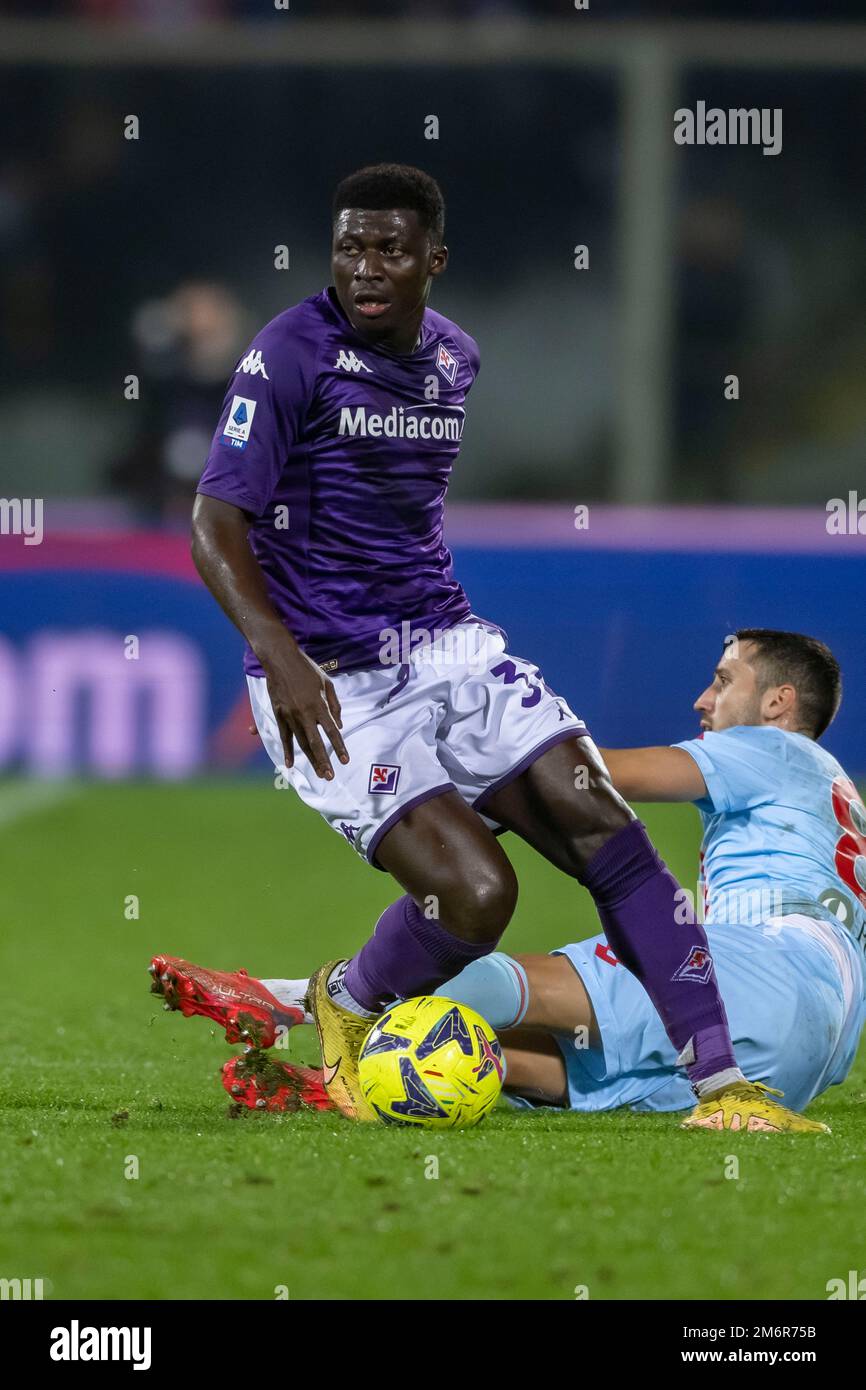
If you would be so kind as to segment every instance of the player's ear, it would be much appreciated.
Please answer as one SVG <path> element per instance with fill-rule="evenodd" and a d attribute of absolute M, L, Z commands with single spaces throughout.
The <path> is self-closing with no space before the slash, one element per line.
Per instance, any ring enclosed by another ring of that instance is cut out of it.
<path fill-rule="evenodd" d="M 764 716 L 773 720 L 778 720 L 788 713 L 795 713 L 797 700 L 796 690 L 790 683 L 774 687 L 770 687 L 764 694 L 762 703 L 765 707 L 763 711 Z"/>
<path fill-rule="evenodd" d="M 430 264 L 430 274 L 435 276 L 443 273 L 447 265 L 448 257 L 448 248 L 444 245 L 440 245 L 434 247 L 431 253 Z"/>

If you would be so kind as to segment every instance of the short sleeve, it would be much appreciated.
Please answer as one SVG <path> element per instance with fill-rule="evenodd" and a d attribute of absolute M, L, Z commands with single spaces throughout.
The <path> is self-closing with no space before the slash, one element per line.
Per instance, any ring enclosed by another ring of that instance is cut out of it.
<path fill-rule="evenodd" d="M 473 380 L 478 376 L 480 369 L 480 351 L 476 340 L 467 334 L 466 336 L 467 352 L 468 358 L 472 372 Z"/>
<path fill-rule="evenodd" d="M 256 337 L 238 365 L 228 387 L 206 464 L 197 488 L 198 492 L 227 502 L 260 517 L 272 497 L 292 451 L 301 438 L 312 387 L 310 355 L 301 346 L 277 337 L 271 324 Z"/>
<path fill-rule="evenodd" d="M 679 743 L 675 746 L 684 749 L 695 761 L 703 776 L 707 789 L 707 797 L 696 804 L 720 813 L 750 809 L 776 799 L 785 775 L 787 749 L 781 731 L 768 726 L 740 726 L 717 732 L 707 732 L 701 737 Z"/>

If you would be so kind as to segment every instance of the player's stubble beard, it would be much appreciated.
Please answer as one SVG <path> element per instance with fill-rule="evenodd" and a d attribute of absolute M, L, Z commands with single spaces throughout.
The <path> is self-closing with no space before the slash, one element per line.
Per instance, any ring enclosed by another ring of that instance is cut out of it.
<path fill-rule="evenodd" d="M 738 726 L 759 726 L 765 722 L 761 716 L 761 696 L 756 693 L 750 694 L 740 692 L 734 704 L 726 704 L 720 714 L 717 706 L 712 715 L 705 715 L 701 721 L 708 731 L 718 732 Z"/>

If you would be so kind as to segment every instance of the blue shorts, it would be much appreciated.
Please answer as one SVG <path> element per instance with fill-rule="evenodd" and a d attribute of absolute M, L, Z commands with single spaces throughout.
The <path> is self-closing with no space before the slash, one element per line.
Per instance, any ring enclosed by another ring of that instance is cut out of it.
<path fill-rule="evenodd" d="M 761 1081 L 784 1092 L 786 1104 L 799 1111 L 828 1086 L 843 1082 L 854 1060 L 866 1014 L 860 955 L 846 930 L 799 915 L 773 919 L 764 925 L 715 924 L 706 929 L 739 1065 L 749 1080 Z M 643 986 L 613 957 L 603 935 L 555 951 L 569 959 L 588 991 L 598 1024 L 602 1048 L 581 1047 L 569 1036 L 556 1036 L 566 1062 L 570 1108 L 593 1112 L 625 1107 L 638 1111 L 668 1111 L 694 1107 L 694 1095 L 684 1071 L 675 1065 L 675 1051 Z"/>

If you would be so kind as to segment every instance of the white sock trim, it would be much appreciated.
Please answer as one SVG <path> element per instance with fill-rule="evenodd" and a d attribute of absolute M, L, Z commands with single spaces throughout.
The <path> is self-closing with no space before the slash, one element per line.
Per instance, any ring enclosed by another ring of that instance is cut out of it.
<path fill-rule="evenodd" d="M 302 1009 L 304 1013 L 304 1024 L 311 1024 L 315 1021 L 307 1010 L 305 1001 L 309 985 L 309 978 L 295 979 L 285 979 L 281 978 L 271 979 L 261 978 L 260 982 L 277 1000 L 280 1004 L 288 1008 Z"/>
<path fill-rule="evenodd" d="M 721 1070 L 703 1079 L 693 1082 L 693 1088 L 700 1099 L 720 1090 L 747 1079 L 739 1068 L 734 1067 Z"/>
<path fill-rule="evenodd" d="M 361 1006 L 347 988 L 344 981 L 348 961 L 343 961 L 334 967 L 328 979 L 326 987 L 329 998 L 337 1005 L 360 1017 L 373 1019 L 379 1016 L 377 1012 L 371 1011 Z"/>

